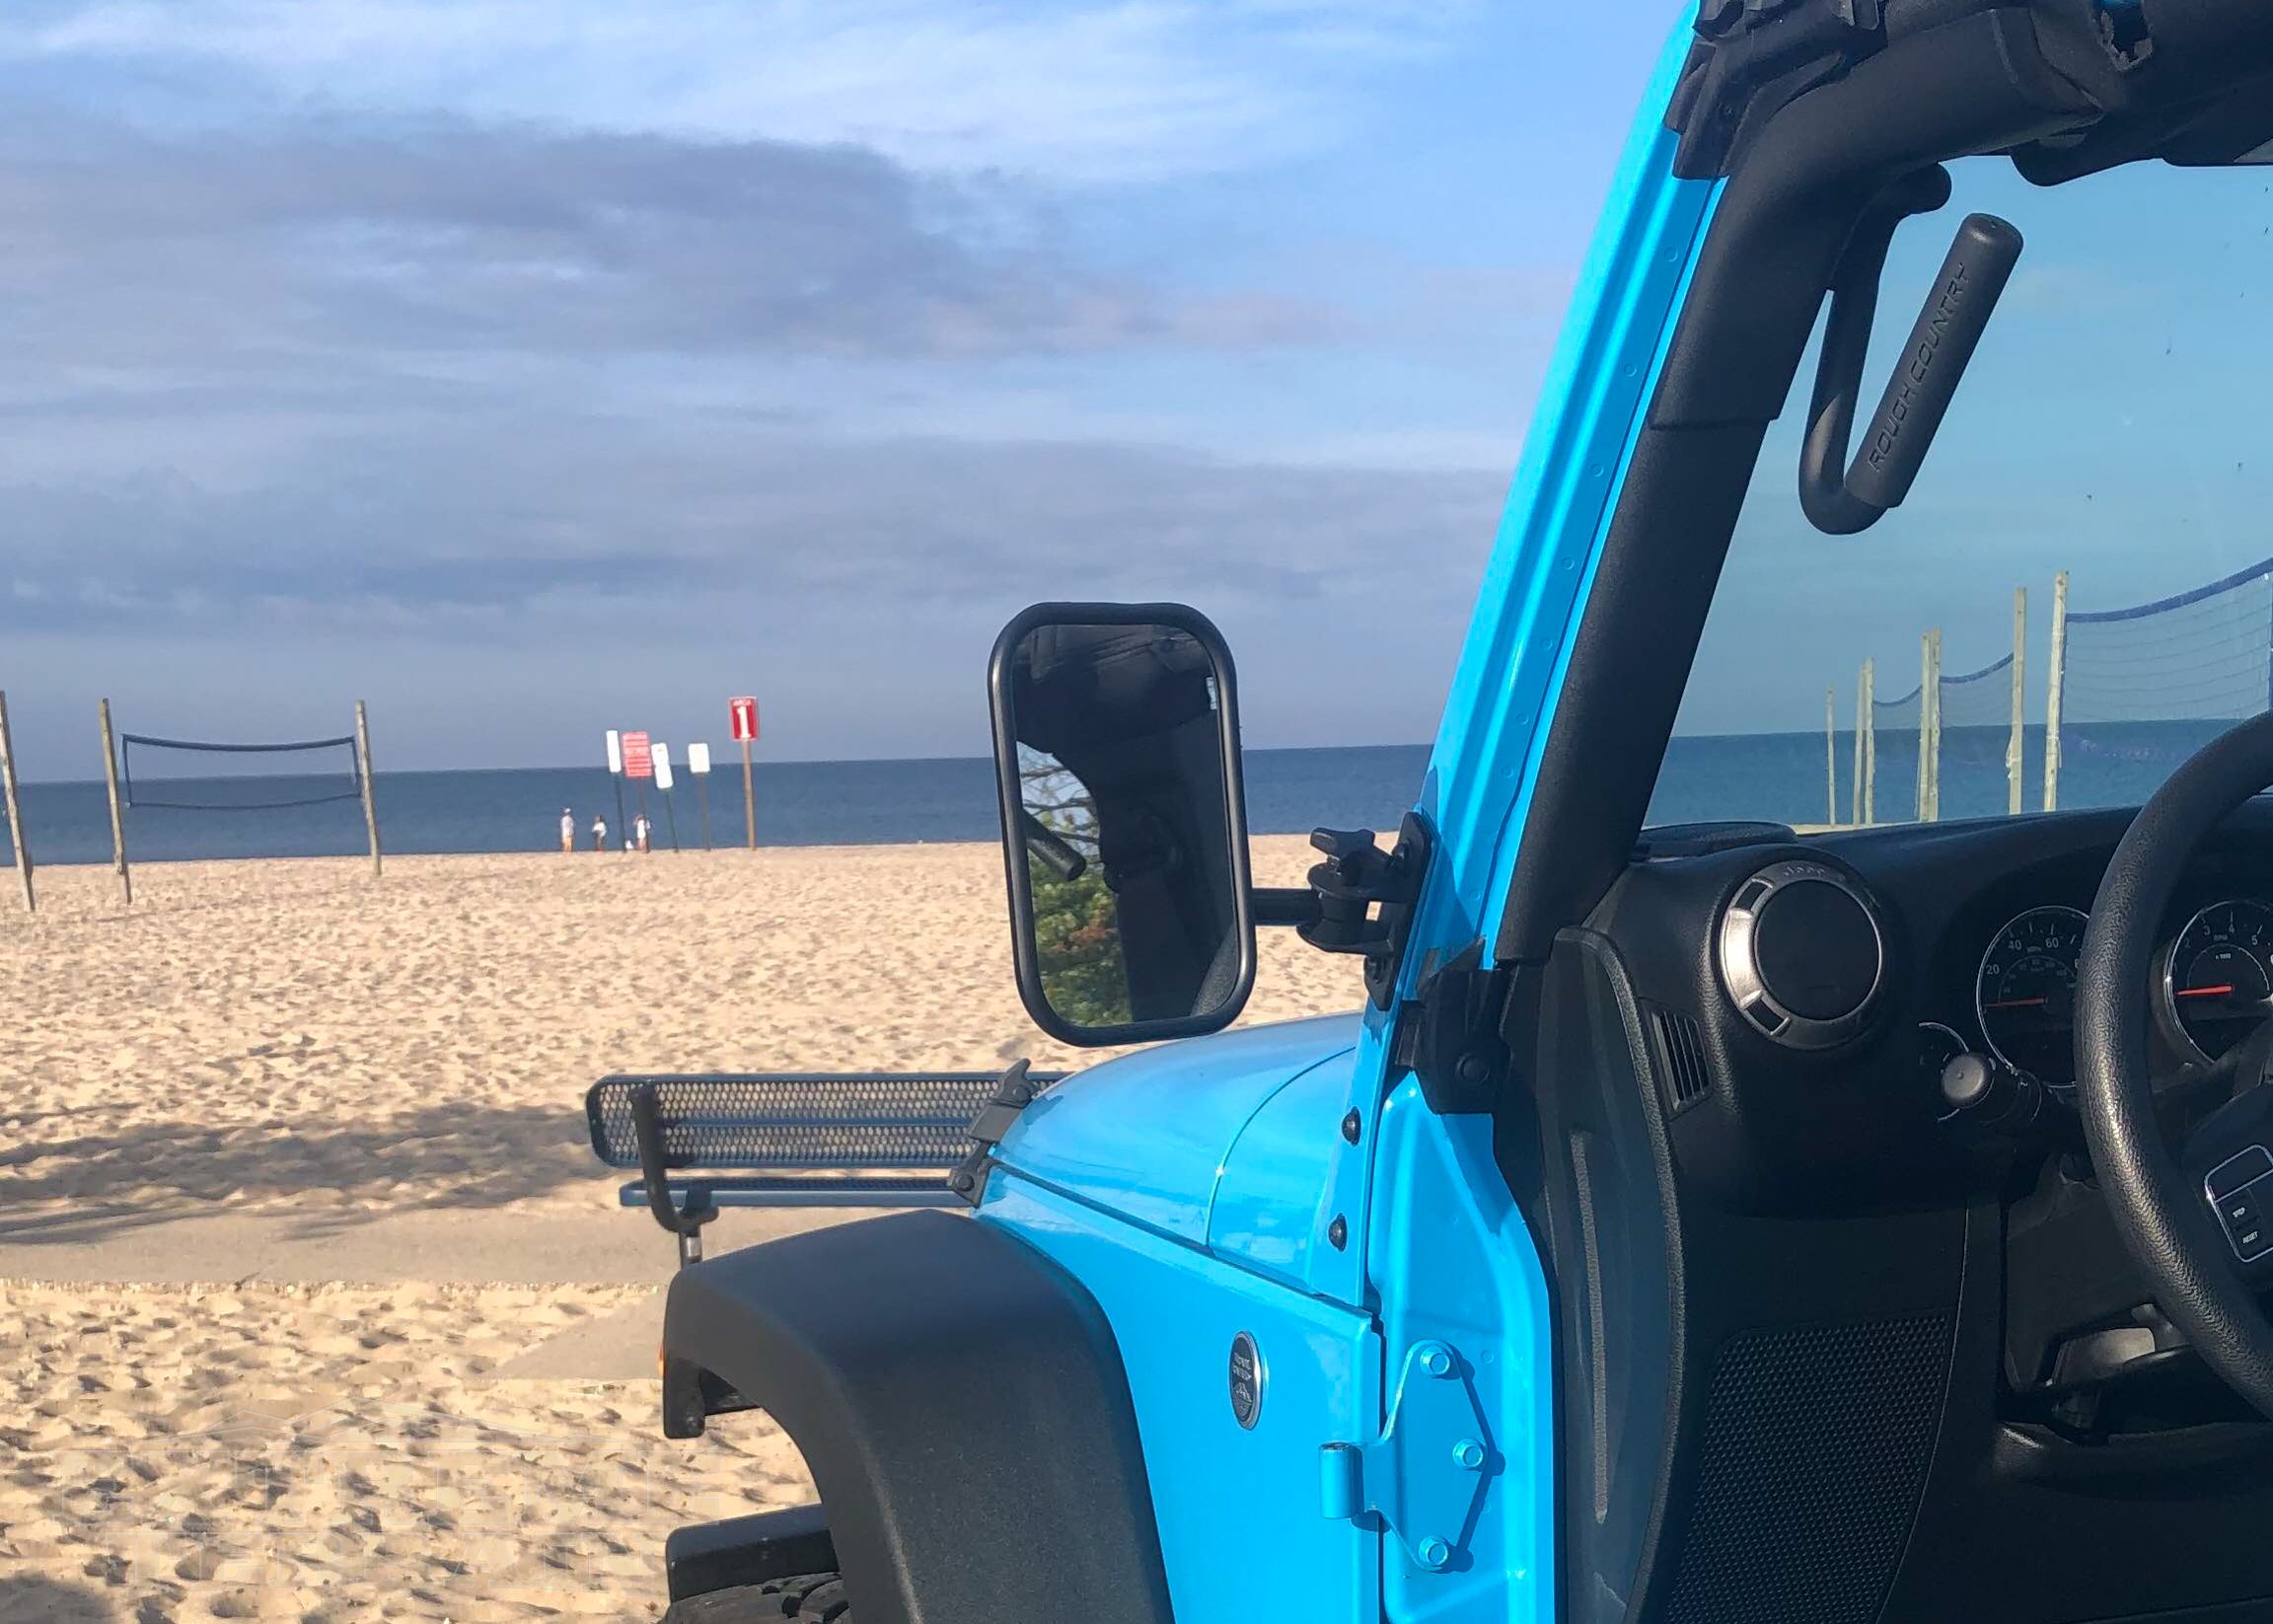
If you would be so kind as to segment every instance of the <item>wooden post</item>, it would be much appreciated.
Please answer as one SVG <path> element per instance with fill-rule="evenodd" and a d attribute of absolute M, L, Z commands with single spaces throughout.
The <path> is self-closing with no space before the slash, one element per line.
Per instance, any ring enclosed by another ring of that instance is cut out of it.
<path fill-rule="evenodd" d="M 1917 775 L 1916 817 L 1921 823 L 1938 820 L 1938 775 L 1940 660 L 1939 630 L 1928 630 L 1922 637 L 1918 770 Z"/>
<path fill-rule="evenodd" d="M 366 704 L 359 699 L 355 706 L 357 751 L 361 784 L 361 798 L 366 820 L 373 875 L 377 878 L 382 872 L 382 846 L 375 804 L 375 792 Z"/>
<path fill-rule="evenodd" d="M 123 901 L 129 907 L 132 902 L 132 886 L 125 840 L 114 738 L 109 699 L 99 700 L 99 716 L 105 763 L 110 814 L 113 838 L 113 866 L 121 885 Z"/>
<path fill-rule="evenodd" d="M 1862 813 L 1859 821 L 1865 828 L 1873 825 L 1875 816 L 1875 777 L 1874 660 L 1867 659 L 1863 665 L 1859 705 L 1863 741 Z"/>
<path fill-rule="evenodd" d="M 20 805 L 5 693 L 0 691 L 0 798 L 4 798 L 5 814 L 9 823 L 14 863 L 18 871 L 27 912 L 36 912 L 37 907 L 32 862 Z"/>
<path fill-rule="evenodd" d="M 699 818 L 704 850 L 712 849 L 711 834 L 707 816 L 706 791 L 707 773 L 695 775 L 697 783 Z"/>
<path fill-rule="evenodd" d="M 1835 686 L 1826 686 L 1826 699 L 1827 825 L 1837 826 L 1838 820 Z"/>
<path fill-rule="evenodd" d="M 2055 576 L 2047 677 L 2047 712 L 2044 754 L 2044 787 L 2043 810 L 2050 812 L 2058 808 L 2058 784 L 2061 761 L 2061 736 L 2068 610 L 2069 574 L 2063 570 Z"/>
<path fill-rule="evenodd" d="M 752 742 L 745 738 L 742 742 L 744 765 L 747 836 L 748 849 L 757 849 L 755 820 L 754 779 L 752 760 Z"/>
<path fill-rule="evenodd" d="M 2018 815 L 2023 809 L 2023 785 L 2025 743 L 2025 683 L 2027 593 L 2025 586 L 2015 589 L 2011 703 L 2011 728 L 2007 756 L 2009 815 Z"/>
<path fill-rule="evenodd" d="M 1932 679 L 1924 688 L 1921 699 L 1930 705 L 1929 796 L 1927 815 L 1929 821 L 1938 821 L 1940 814 L 1940 775 L 1942 739 L 1942 650 L 1943 634 L 1939 627 L 1930 632 Z"/>
<path fill-rule="evenodd" d="M 1863 822 L 1863 789 L 1868 698 L 1867 681 L 1868 661 L 1859 672 L 1853 754 L 1852 786 L 1850 802 L 1850 825 L 1860 827 Z"/>

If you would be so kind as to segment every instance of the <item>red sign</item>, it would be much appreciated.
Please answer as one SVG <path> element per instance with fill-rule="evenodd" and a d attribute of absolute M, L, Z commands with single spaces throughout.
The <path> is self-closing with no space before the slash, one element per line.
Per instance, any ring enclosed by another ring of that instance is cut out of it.
<path fill-rule="evenodd" d="M 729 701 L 733 741 L 748 742 L 758 739 L 760 730 L 759 723 L 758 703 L 755 697 L 736 697 Z"/>
<path fill-rule="evenodd" d="M 654 763 L 649 734 L 643 730 L 623 733 L 622 740 L 625 775 L 634 778 L 652 778 L 654 775 Z"/>

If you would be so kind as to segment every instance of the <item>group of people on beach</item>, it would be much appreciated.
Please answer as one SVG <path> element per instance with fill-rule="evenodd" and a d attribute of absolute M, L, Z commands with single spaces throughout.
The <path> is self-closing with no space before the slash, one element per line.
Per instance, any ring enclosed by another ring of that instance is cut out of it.
<path fill-rule="evenodd" d="M 651 850 L 651 824 L 643 811 L 633 816 L 623 842 L 623 850 L 646 852 Z M 576 820 L 570 808 L 563 807 L 559 822 L 560 847 L 563 853 L 572 853 L 576 849 Z M 595 815 L 591 825 L 592 849 L 595 852 L 608 849 L 609 826 L 604 815 Z"/>

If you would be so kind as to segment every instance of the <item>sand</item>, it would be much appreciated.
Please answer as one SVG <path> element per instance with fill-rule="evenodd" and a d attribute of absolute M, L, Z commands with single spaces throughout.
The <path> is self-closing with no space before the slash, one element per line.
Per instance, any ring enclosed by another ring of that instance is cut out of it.
<path fill-rule="evenodd" d="M 642 1302 L 668 1268 L 668 1242 L 623 1285 L 441 1285 L 393 1277 L 378 1285 L 253 1282 L 216 1237 L 257 1218 L 321 1244 L 422 1213 L 464 1227 L 469 1253 L 531 1218 L 638 1226 L 585 1147 L 578 1103 L 589 1080 L 611 1070 L 991 1069 L 1023 1054 L 1046 1068 L 1085 1064 L 1030 1027 L 1010 984 L 999 863 L 992 848 L 945 846 L 673 854 L 398 858 L 377 882 L 354 860 L 146 865 L 128 911 L 105 868 L 42 869 L 36 919 L 0 895 L 0 1001 L 9 1025 L 0 1073 L 0 1235 L 19 1278 L 0 1286 L 0 1624 L 21 1619 L 654 1618 L 662 1537 L 673 1525 L 805 1498 L 796 1453 L 763 1417 L 736 1417 L 692 1445 L 659 1438 L 652 1379 L 518 1376 L 531 1351 Z M 1356 1006 L 1356 970 L 1269 931 L 1249 1022 Z M 73 1284 L 73 1258 L 136 1233 L 161 1237 L 170 1287 Z M 1294 883 L 1310 857 L 1300 840 L 1257 842 L 1258 883 Z"/>

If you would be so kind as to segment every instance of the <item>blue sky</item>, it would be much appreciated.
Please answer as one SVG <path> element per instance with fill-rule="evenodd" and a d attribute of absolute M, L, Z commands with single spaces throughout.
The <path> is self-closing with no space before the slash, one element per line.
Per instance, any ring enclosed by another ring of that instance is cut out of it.
<path fill-rule="evenodd" d="M 983 752 L 982 668 L 994 627 L 1037 597 L 1181 597 L 1216 616 L 1241 655 L 1254 744 L 1410 741 L 1430 737 L 1543 364 L 1606 180 L 1675 5 L 1623 0 L 1573 10 L 1435 0 L 964 5 L 945 0 L 15 0 L 0 30 L 0 530 L 9 535 L 0 656 L 27 776 L 85 776 L 97 694 L 137 730 L 238 739 L 327 731 L 362 696 L 399 767 L 576 762 L 608 724 L 719 736 L 729 693 L 766 695 L 770 746 L 788 758 Z"/>

